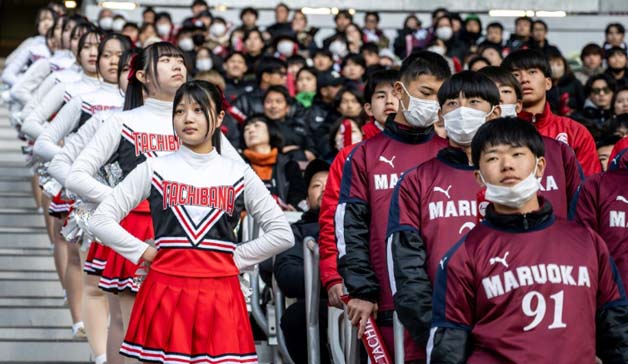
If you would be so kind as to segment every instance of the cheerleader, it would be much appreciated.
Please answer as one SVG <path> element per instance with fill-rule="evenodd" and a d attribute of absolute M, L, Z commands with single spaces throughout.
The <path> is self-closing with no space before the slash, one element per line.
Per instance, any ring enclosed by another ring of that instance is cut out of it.
<path fill-rule="evenodd" d="M 102 183 L 95 178 L 100 168 L 106 165 L 111 172 L 119 171 L 119 179 L 123 178 L 138 164 L 149 158 L 171 153 L 179 148 L 179 144 L 173 132 L 171 123 L 172 103 L 176 90 L 185 82 L 187 71 L 182 51 L 170 43 L 160 42 L 147 47 L 132 61 L 125 101 L 124 112 L 115 114 L 105 122 L 75 161 L 66 182 L 66 188 L 80 196 L 83 201 L 99 203 L 111 192 L 112 188 Z M 136 274 L 138 266 L 112 251 L 109 256 L 99 284 L 101 289 L 117 294 L 122 312 L 123 324 L 126 329 L 135 294 L 138 289 Z M 153 232 L 147 202 L 142 202 L 121 223 L 132 235 L 142 240 L 153 240 Z M 238 154 L 223 136 L 226 144 L 222 151 L 231 158 L 239 158 Z M 144 100 L 144 92 L 148 98 Z"/>
<path fill-rule="evenodd" d="M 39 8 L 36 19 L 36 30 L 38 35 L 23 42 L 24 46 L 20 45 L 16 51 L 11 55 L 7 59 L 4 70 L 2 74 L 2 82 L 11 86 L 15 84 L 18 80 L 21 72 L 23 68 L 41 58 L 45 58 L 50 57 L 51 53 L 46 45 L 45 36 L 48 31 L 53 25 L 58 15 L 49 8 Z"/>
<path fill-rule="evenodd" d="M 145 362 L 168 363 L 214 363 L 218 362 L 257 363 L 250 323 L 238 276 L 241 270 L 251 267 L 291 247 L 294 242 L 290 227 L 284 215 L 260 179 L 246 164 L 223 157 L 219 154 L 222 141 L 218 132 L 224 116 L 221 93 L 216 86 L 205 81 L 191 81 L 178 90 L 174 100 L 173 127 L 182 146 L 179 150 L 165 157 L 148 159 L 132 171 L 97 208 L 89 222 L 90 229 L 101 241 L 133 262 L 146 261 L 150 267 L 137 298 L 126 335 L 120 351 L 124 355 Z M 148 198 L 155 235 L 155 248 L 127 232 L 118 222 L 138 204 Z M 243 209 L 254 218 L 264 232 L 261 237 L 238 245 L 235 233 Z"/>

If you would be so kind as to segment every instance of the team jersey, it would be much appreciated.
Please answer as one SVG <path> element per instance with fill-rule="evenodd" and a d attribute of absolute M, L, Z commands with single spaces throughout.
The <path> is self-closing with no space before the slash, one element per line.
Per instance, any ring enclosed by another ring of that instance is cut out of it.
<path fill-rule="evenodd" d="M 18 82 L 21 73 L 24 68 L 42 58 L 47 58 L 51 56 L 50 51 L 43 36 L 38 36 L 33 38 L 33 40 L 29 42 L 27 47 L 23 48 L 19 51 L 6 63 L 2 76 L 2 82 L 12 86 Z"/>
<path fill-rule="evenodd" d="M 96 90 L 79 95 L 73 98 L 63 106 L 42 134 L 38 137 L 33 150 L 34 154 L 46 161 L 50 160 L 61 151 L 62 147 L 58 143 L 69 135 L 74 133 L 90 118 L 96 113 L 101 112 L 118 111 L 122 109 L 124 103 L 124 99 L 117 85 L 103 82 Z"/>
<path fill-rule="evenodd" d="M 486 219 L 452 247 L 439 261 L 434 288 L 433 326 L 428 344 L 428 355 L 433 363 L 447 361 L 473 364 L 522 363 L 550 363 L 555 364 L 594 363 L 596 356 L 596 326 L 598 330 L 598 345 L 607 345 L 624 356 L 626 352 L 626 308 L 628 303 L 603 240 L 594 232 L 575 223 L 554 217 L 550 203 L 541 201 L 541 209 L 527 214 L 499 215 L 489 206 Z M 609 359 L 600 349 L 597 354 L 604 360 Z M 596 323 L 596 315 L 607 309 L 608 316 L 600 315 Z M 619 310 L 619 323 L 612 317 Z"/>
<path fill-rule="evenodd" d="M 151 270 L 171 275 L 194 277 L 225 277 L 237 275 L 241 269 L 252 266 L 291 247 L 294 243 L 292 232 L 284 215 L 254 171 L 244 163 L 223 157 L 214 150 L 206 154 L 197 154 L 183 145 L 179 150 L 165 157 L 148 159 L 129 174 L 98 207 L 90 221 L 92 232 L 104 242 L 132 262 L 137 263 L 148 245 L 134 237 L 117 223 L 141 201 L 148 198 L 155 234 L 155 244 L 159 252 L 151 265 Z M 257 239 L 238 245 L 234 230 L 238 224 L 243 209 L 253 218 L 265 233 Z"/>
<path fill-rule="evenodd" d="M 624 285 L 624 289 L 628 290 L 628 179 L 628 148 L 621 155 L 616 168 L 591 177 L 584 183 L 579 195 L 577 207 L 576 221 L 596 231 L 606 242 L 609 251 L 616 263 Z"/>

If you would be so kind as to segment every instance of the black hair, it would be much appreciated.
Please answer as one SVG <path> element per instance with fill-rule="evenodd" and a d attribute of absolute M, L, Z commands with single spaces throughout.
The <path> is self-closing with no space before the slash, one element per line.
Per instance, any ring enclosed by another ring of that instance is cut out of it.
<path fill-rule="evenodd" d="M 531 28 L 533 21 L 530 17 L 526 16 L 520 16 L 515 19 L 515 25 L 521 21 L 527 21 L 530 25 Z"/>
<path fill-rule="evenodd" d="M 360 48 L 360 54 L 365 53 L 363 52 L 372 53 L 379 55 L 379 48 L 377 44 L 373 42 L 365 42 Z"/>
<path fill-rule="evenodd" d="M 609 134 L 611 135 L 606 135 L 600 139 L 596 142 L 596 149 L 598 149 L 607 146 L 611 146 L 615 145 L 618 141 L 622 139 L 622 137 L 618 135 L 614 134 Z"/>
<path fill-rule="evenodd" d="M 275 9 L 281 7 L 285 8 L 288 11 L 290 11 L 290 9 L 287 4 L 286 4 L 282 2 L 278 3 L 275 7 Z"/>
<path fill-rule="evenodd" d="M 137 23 L 133 22 L 126 22 L 123 27 L 123 30 L 128 27 L 131 27 L 138 31 L 139 34 L 140 28 Z"/>
<path fill-rule="evenodd" d="M 350 53 L 343 58 L 341 67 L 343 68 L 349 63 L 347 62 L 352 62 L 356 64 L 361 66 L 362 68 L 366 69 L 366 63 L 363 56 L 359 54 Z"/>
<path fill-rule="evenodd" d="M 403 24 L 404 29 L 409 20 L 412 19 L 416 20 L 416 21 L 419 26 L 420 27 L 422 23 L 421 22 L 419 18 L 414 14 L 411 14 L 405 17 Z"/>
<path fill-rule="evenodd" d="M 311 58 L 314 59 L 316 56 L 321 55 L 329 58 L 333 60 L 333 56 L 331 52 L 328 49 L 324 48 L 319 48 L 315 50 Z"/>
<path fill-rule="evenodd" d="M 157 64 L 160 57 L 180 57 L 184 62 L 185 68 L 187 69 L 186 59 L 182 51 L 177 47 L 167 42 L 157 42 L 143 49 L 142 53 L 134 58 L 132 64 L 132 76 L 129 80 L 125 97 L 124 110 L 132 109 L 143 105 L 144 101 L 143 92 L 147 90 L 146 86 L 137 79 L 137 71 L 141 70 L 145 72 L 147 77 L 158 80 Z"/>
<path fill-rule="evenodd" d="M 501 66 L 511 72 L 518 70 L 538 69 L 547 77 L 551 77 L 551 68 L 545 56 L 540 52 L 536 50 L 526 49 L 518 50 L 508 55 L 503 61 Z"/>
<path fill-rule="evenodd" d="M 244 53 L 240 51 L 232 51 L 225 57 L 224 62 L 224 63 L 228 62 L 231 58 L 237 55 L 239 55 L 245 62 L 246 64 L 246 57 Z"/>
<path fill-rule="evenodd" d="M 268 73 L 272 74 L 280 71 L 283 69 L 287 69 L 287 65 L 285 61 L 278 59 L 279 58 L 264 56 L 260 61 L 257 67 L 256 74 L 258 84 L 261 82 L 263 74 Z"/>
<path fill-rule="evenodd" d="M 204 0 L 194 0 L 190 7 L 199 6 L 197 5 L 208 7 L 208 3 Z"/>
<path fill-rule="evenodd" d="M 473 139 L 471 144 L 473 165 L 479 168 L 479 162 L 482 154 L 488 147 L 502 145 L 509 145 L 515 147 L 527 147 L 537 158 L 545 155 L 545 149 L 543 139 L 533 124 L 524 120 L 513 117 L 502 117 L 483 124 L 479 129 Z"/>
<path fill-rule="evenodd" d="M 274 86 L 269 86 L 267 90 L 265 92 L 262 99 L 263 101 L 264 102 L 269 94 L 272 93 L 277 93 L 282 94 L 287 104 L 290 104 L 291 98 L 290 94 L 286 87 L 285 86 L 277 85 L 272 85 Z"/>
<path fill-rule="evenodd" d="M 616 28 L 619 33 L 621 34 L 625 34 L 625 27 L 620 23 L 610 23 L 606 26 L 605 30 L 605 34 L 607 34 L 610 32 L 611 28 Z"/>
<path fill-rule="evenodd" d="M 378 12 L 376 11 L 366 11 L 364 17 L 366 21 L 366 18 L 370 16 L 374 16 L 379 24 L 380 21 L 380 17 Z"/>
<path fill-rule="evenodd" d="M 119 80 L 123 71 L 125 67 L 130 67 L 129 63 L 132 58 L 132 57 L 137 56 L 142 52 L 141 48 L 127 48 L 122 54 L 119 59 L 117 75 L 117 79 Z"/>
<path fill-rule="evenodd" d="M 621 87 L 617 87 L 614 91 L 613 97 L 611 103 L 611 113 L 614 115 L 616 115 L 614 110 L 615 110 L 614 106 L 616 102 L 618 96 L 621 92 L 625 92 L 628 91 L 628 86 L 619 86 Z"/>
<path fill-rule="evenodd" d="M 170 23 L 172 23 L 172 19 L 170 13 L 168 12 L 159 12 L 158 14 L 157 12 L 155 19 L 155 23 L 156 23 L 163 18 L 163 19 L 167 19 Z"/>
<path fill-rule="evenodd" d="M 263 43 L 265 44 L 265 43 L 261 30 L 258 28 L 254 28 L 245 31 L 242 40 L 244 42 L 246 42 L 252 33 L 258 33 Z"/>
<path fill-rule="evenodd" d="M 362 129 L 363 123 L 362 119 L 358 117 L 343 117 L 341 116 L 333 123 L 329 129 L 328 140 L 329 145 L 331 149 L 337 151 L 336 146 L 336 139 L 335 141 L 336 134 L 340 128 L 344 120 L 349 120 L 357 125 L 359 129 Z"/>
<path fill-rule="evenodd" d="M 582 48 L 580 56 L 581 61 L 584 62 L 584 58 L 589 55 L 593 55 L 595 54 L 599 55 L 603 60 L 604 58 L 604 50 L 597 44 L 593 43 L 589 43 Z"/>
<path fill-rule="evenodd" d="M 624 128 L 628 129 L 628 113 L 624 113 L 624 114 L 615 115 L 615 117 L 610 120 L 608 127 L 608 132 L 611 133 L 616 133 L 618 128 Z"/>
<path fill-rule="evenodd" d="M 149 7 L 146 7 L 142 13 L 143 16 L 145 14 L 151 12 L 156 15 L 157 14 L 153 7 L 151 6 L 147 6 Z"/>
<path fill-rule="evenodd" d="M 451 76 L 451 70 L 445 58 L 436 53 L 424 50 L 420 50 L 414 51 L 404 59 L 400 69 L 400 80 L 404 81 L 404 82 L 413 80 L 423 75 L 430 75 L 439 80 L 444 80 Z"/>
<path fill-rule="evenodd" d="M 444 15 L 449 15 L 449 11 L 445 8 L 444 7 L 440 7 L 435 9 L 431 12 L 431 18 L 434 19 L 435 19 L 438 13 L 443 12 L 446 14 Z M 442 18 L 442 15 L 441 16 Z"/>
<path fill-rule="evenodd" d="M 342 98 L 345 93 L 351 93 L 357 100 L 359 104 L 363 106 L 365 102 L 363 94 L 360 90 L 352 86 L 343 86 L 336 94 L 334 100 L 334 107 L 336 110 L 339 108 L 342 101 Z"/>
<path fill-rule="evenodd" d="M 503 33 L 504 29 L 503 25 L 499 22 L 491 22 L 493 23 L 489 23 L 486 27 L 487 31 L 490 28 L 499 28 Z"/>
<path fill-rule="evenodd" d="M 466 25 L 470 22 L 476 22 L 478 25 L 480 29 L 480 34 L 482 31 L 482 23 L 480 19 L 480 18 L 475 15 L 470 15 L 463 21 L 466 30 Z"/>
<path fill-rule="evenodd" d="M 276 148 L 281 149 L 284 143 L 282 134 L 277 124 L 268 119 L 265 115 L 261 114 L 254 114 L 246 119 L 242 125 L 242 130 L 241 134 L 242 138 L 241 145 L 246 146 L 244 138 L 244 130 L 247 125 L 258 121 L 266 124 L 268 132 L 269 138 L 269 143 L 272 148 Z"/>
<path fill-rule="evenodd" d="M 80 65 L 80 56 L 81 52 L 87 41 L 87 38 L 93 35 L 97 38 L 99 44 L 98 44 L 100 47 L 101 39 L 103 34 L 100 29 L 94 28 L 84 33 L 79 40 L 78 45 L 76 59 L 78 64 L 79 63 Z"/>
<path fill-rule="evenodd" d="M 494 66 L 486 66 L 477 72 L 486 76 L 497 85 L 498 84 L 501 86 L 512 87 L 515 91 L 516 96 L 517 100 L 522 100 L 523 96 L 521 86 L 517 79 L 512 75 L 512 73 L 506 70 L 502 67 Z"/>
<path fill-rule="evenodd" d="M 342 9 L 338 11 L 338 12 L 334 17 L 334 21 L 336 22 L 339 17 L 342 16 L 350 20 L 350 22 L 353 22 L 353 15 L 346 9 Z"/>
<path fill-rule="evenodd" d="M 595 82 L 601 80 L 605 81 L 611 92 L 615 93 L 616 85 L 616 80 L 609 75 L 605 73 L 595 75 L 591 76 L 587 81 L 584 87 L 585 96 L 589 97 L 592 91 L 594 81 Z M 610 106 L 613 107 L 614 103 Z"/>
<path fill-rule="evenodd" d="M 298 64 L 302 66 L 304 66 L 307 64 L 306 60 L 302 55 L 296 54 L 291 56 L 286 59 L 286 62 L 288 66 L 296 64 Z"/>
<path fill-rule="evenodd" d="M 316 87 L 318 91 L 318 71 L 313 67 L 305 66 L 301 68 L 296 74 L 295 80 L 298 80 L 299 76 L 304 72 L 307 72 L 313 75 L 317 82 L 317 86 Z"/>
<path fill-rule="evenodd" d="M 546 32 L 548 31 L 548 27 L 546 22 L 542 20 L 538 19 L 532 22 L 532 26 L 534 26 L 536 24 L 541 24 Z"/>
<path fill-rule="evenodd" d="M 369 74 L 364 90 L 364 96 L 365 102 L 370 103 L 377 87 L 383 84 L 392 86 L 395 82 L 399 80 L 399 71 L 390 69 L 391 70 L 381 70 L 375 71 Z"/>
<path fill-rule="evenodd" d="M 183 84 L 176 92 L 173 103 L 173 121 L 176 114 L 177 107 L 184 97 L 191 98 L 200 105 L 207 122 L 208 126 L 206 138 L 210 131 L 210 120 L 216 120 L 223 109 L 223 94 L 217 86 L 209 82 L 202 80 L 193 80 Z M 220 127 L 215 128 L 211 137 L 213 145 L 219 154 L 221 151 L 221 136 Z"/>
<path fill-rule="evenodd" d="M 614 46 L 605 50 L 605 57 L 607 60 L 612 56 L 616 54 L 620 54 L 624 56 L 624 57 L 628 57 L 628 53 L 627 53 L 626 49 L 623 48 L 618 46 Z"/>
<path fill-rule="evenodd" d="M 438 92 L 438 100 L 441 106 L 449 99 L 458 98 L 461 93 L 467 98 L 477 97 L 486 101 L 492 106 L 499 105 L 500 101 L 500 96 L 499 91 L 495 83 L 490 78 L 480 73 L 466 70 L 453 75 L 443 83 Z"/>
<path fill-rule="evenodd" d="M 116 33 L 109 33 L 102 38 L 98 46 L 97 69 L 98 73 L 100 73 L 100 67 L 99 69 L 100 60 L 107 42 L 111 40 L 117 40 L 120 42 L 121 48 L 123 52 L 131 48 L 131 40 L 126 36 Z M 118 76 L 119 78 L 119 73 Z"/>
<path fill-rule="evenodd" d="M 38 9 L 36 16 L 35 25 L 35 33 L 38 34 L 41 15 L 45 12 L 49 12 L 50 13 L 53 20 L 53 26 L 58 16 L 56 12 L 52 9 L 49 7 L 43 7 Z"/>
<path fill-rule="evenodd" d="M 254 14 L 256 18 L 259 18 L 259 14 L 257 10 L 255 8 L 251 7 L 246 7 L 242 9 L 240 13 L 239 17 L 242 21 L 243 16 L 247 13 L 249 13 Z"/>
<path fill-rule="evenodd" d="M 476 56 L 470 59 L 468 63 L 468 69 L 471 70 L 472 70 L 474 65 L 479 62 L 483 62 L 486 63 L 487 67 L 491 65 L 490 61 L 486 58 L 482 56 Z"/>

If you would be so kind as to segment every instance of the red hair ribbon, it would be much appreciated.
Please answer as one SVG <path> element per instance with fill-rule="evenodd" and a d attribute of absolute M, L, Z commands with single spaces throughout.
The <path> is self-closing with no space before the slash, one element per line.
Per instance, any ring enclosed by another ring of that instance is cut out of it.
<path fill-rule="evenodd" d="M 129 63 L 129 73 L 127 77 L 127 80 L 131 80 L 135 77 L 137 69 L 137 64 L 136 66 L 138 54 L 133 54 Z"/>

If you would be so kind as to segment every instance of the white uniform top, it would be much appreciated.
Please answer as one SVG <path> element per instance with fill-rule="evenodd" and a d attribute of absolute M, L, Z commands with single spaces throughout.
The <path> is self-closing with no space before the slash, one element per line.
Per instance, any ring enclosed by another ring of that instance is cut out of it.
<path fill-rule="evenodd" d="M 54 53 L 52 57 L 48 58 L 42 58 L 33 63 L 19 80 L 15 83 L 11 89 L 11 97 L 17 101 L 24 105 L 30 100 L 33 95 L 33 91 L 38 87 L 51 72 L 58 71 L 71 67 L 75 62 L 75 58 L 71 51 L 67 50 L 59 50 Z"/>
<path fill-rule="evenodd" d="M 81 121 L 85 122 L 96 112 L 112 110 L 114 111 L 123 109 L 124 99 L 119 90 L 117 84 L 112 84 L 104 82 L 96 90 L 78 95 L 64 105 L 37 140 L 34 146 L 33 153 L 44 161 L 51 161 L 62 149 L 58 143 L 71 133 L 76 132 L 81 125 Z"/>
<path fill-rule="evenodd" d="M 164 157 L 147 159 L 130 173 L 97 208 L 89 222 L 90 231 L 103 242 L 132 262 L 137 263 L 148 246 L 121 227 L 118 222 L 151 193 L 154 176 L 157 175 L 168 181 L 201 189 L 214 189 L 229 186 L 244 184 L 243 199 L 244 207 L 265 233 L 258 238 L 241 244 L 235 248 L 234 263 L 239 270 L 253 266 L 291 247 L 294 243 L 294 237 L 286 218 L 258 176 L 249 166 L 223 157 L 214 150 L 206 154 L 197 154 L 182 145 L 179 150 Z M 159 208 L 152 206 L 155 201 L 151 201 L 152 218 L 155 224 L 168 224 L 168 220 L 163 218 L 173 209 L 185 209 L 193 219 L 209 215 L 225 206 L 215 207 L 198 203 Z M 224 224 L 215 223 L 203 231 L 202 236 L 222 237 L 225 241 L 233 232 L 226 231 Z M 173 225 L 159 227 L 168 230 L 163 234 L 174 233 L 181 228 Z M 228 211 L 229 215 L 236 214 L 239 218 L 239 211 Z M 198 243 L 192 242 L 190 247 L 194 247 Z"/>
<path fill-rule="evenodd" d="M 44 36 L 40 39 L 38 39 L 31 44 L 26 51 L 21 52 L 15 56 L 11 63 L 7 64 L 2 75 L 2 81 L 7 84 L 12 86 L 18 81 L 20 73 L 21 73 L 24 67 L 28 66 L 29 62 L 33 63 L 41 58 L 49 58 L 51 54 L 50 50 L 46 44 Z"/>
<path fill-rule="evenodd" d="M 80 196 L 82 200 L 88 202 L 99 203 L 111 193 L 112 188 L 99 182 L 95 177 L 100 168 L 104 166 L 119 149 L 123 137 L 126 143 L 135 143 L 136 156 L 122 156 L 125 158 L 132 159 L 142 155 L 147 158 L 162 156 L 178 149 L 178 145 L 168 151 L 161 149 L 148 150 L 146 143 L 142 144 L 142 137 L 161 137 L 161 139 L 175 139 L 172 121 L 173 102 L 149 98 L 144 101 L 144 105 L 134 109 L 116 113 L 104 122 L 93 138 L 76 159 L 68 176 L 65 183 L 67 189 Z M 221 154 L 227 158 L 244 163 L 238 153 L 225 136 L 221 132 Z"/>
<path fill-rule="evenodd" d="M 55 85 L 52 89 L 39 104 L 26 117 L 21 131 L 34 140 L 43 132 L 46 121 L 56 112 L 62 107 L 64 102 L 68 102 L 75 96 L 92 91 L 99 87 L 101 83 L 98 78 L 81 74 L 80 80 L 72 83 L 62 82 Z"/>
<path fill-rule="evenodd" d="M 58 83 L 67 82 L 75 82 L 80 80 L 83 73 L 82 68 L 77 64 L 75 63 L 65 70 L 53 72 L 46 77 L 36 90 L 34 94 L 25 105 L 22 111 L 22 115 L 27 116 L 36 108 L 37 108 L 45 97 Z"/>
<path fill-rule="evenodd" d="M 45 37 L 41 35 L 36 35 L 38 36 L 33 36 L 24 40 L 21 44 L 6 57 L 5 62 L 5 66 L 6 66 L 13 62 L 23 52 L 27 52 L 30 46 L 34 44 L 43 40 L 45 43 Z"/>

